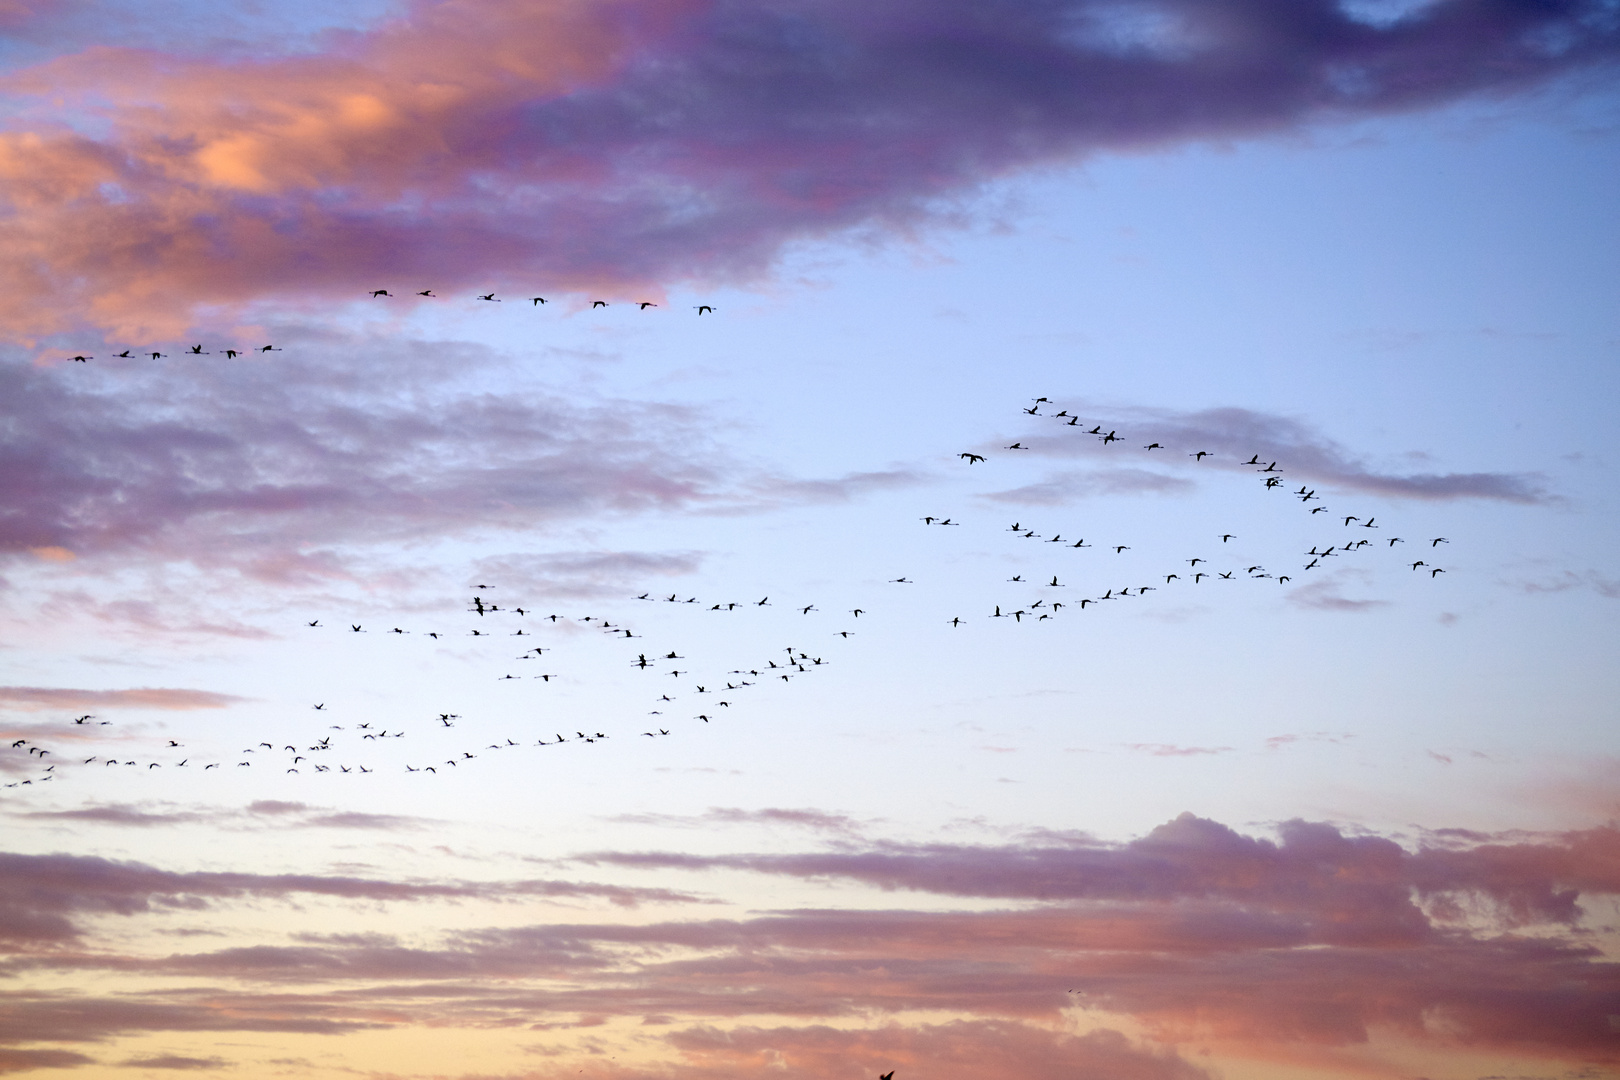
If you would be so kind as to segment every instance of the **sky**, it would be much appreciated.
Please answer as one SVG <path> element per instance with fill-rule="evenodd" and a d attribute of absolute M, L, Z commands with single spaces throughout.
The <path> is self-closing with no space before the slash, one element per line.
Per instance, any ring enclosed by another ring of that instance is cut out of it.
<path fill-rule="evenodd" d="M 13 0 L 0 19 L 0 1073 L 93 1078 L 236 1076 L 585 1080 L 970 1080 L 1482 1080 L 1620 1077 L 1620 519 L 1620 79 L 1620 6 L 1612 0 L 608 0 L 229 3 Z"/>

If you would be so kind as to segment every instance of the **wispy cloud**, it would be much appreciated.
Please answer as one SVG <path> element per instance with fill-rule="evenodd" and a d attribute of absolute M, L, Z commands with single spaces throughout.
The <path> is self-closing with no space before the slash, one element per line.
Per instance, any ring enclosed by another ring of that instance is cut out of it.
<path fill-rule="evenodd" d="M 139 708 L 176 711 L 225 708 L 246 700 L 236 696 L 210 691 L 172 688 L 141 688 L 117 690 L 98 690 L 17 686 L 0 686 L 0 709 L 8 708 L 29 710 L 90 708 L 95 709 Z"/>
<path fill-rule="evenodd" d="M 1365 612 L 1388 606 L 1388 601 L 1378 599 L 1354 598 L 1343 595 L 1344 583 L 1337 578 L 1328 578 L 1289 590 L 1286 596 L 1288 602 L 1301 607 L 1319 610 L 1350 612 Z"/>
<path fill-rule="evenodd" d="M 281 585 L 317 582 L 346 574 L 337 546 L 541 525 L 583 515 L 687 506 L 721 497 L 714 457 L 699 449 L 683 454 L 686 410 L 612 401 L 584 407 L 538 391 L 516 399 L 456 381 L 476 366 L 488 371 L 499 362 L 474 349 L 451 375 L 429 342 L 401 346 L 385 360 L 376 342 L 348 342 L 392 372 L 384 388 L 337 343 L 316 342 L 296 359 L 234 368 L 231 377 L 205 387 L 134 372 L 96 390 L 74 388 L 41 369 L 0 364 L 0 553 L 34 559 L 40 549 L 87 555 L 139 554 L 237 570 Z"/>
<path fill-rule="evenodd" d="M 1206 756 L 1234 752 L 1235 748 L 1226 746 L 1207 747 L 1197 746 L 1183 746 L 1171 744 L 1150 744 L 1134 743 L 1126 744 L 1126 748 L 1134 751 L 1160 757 Z"/>
<path fill-rule="evenodd" d="M 766 808 L 751 810 L 736 808 L 713 807 L 701 814 L 686 816 L 650 813 L 617 815 L 609 819 L 614 822 L 680 828 L 710 828 L 716 825 L 750 825 L 783 826 L 842 835 L 855 835 L 862 831 L 862 825 L 848 816 L 814 809 Z"/>
<path fill-rule="evenodd" d="M 1244 463 L 1258 456 L 1261 464 L 1276 463 L 1285 477 L 1344 490 L 1387 497 L 1424 500 L 1480 499 L 1527 504 L 1554 502 L 1540 475 L 1501 473 L 1406 473 L 1383 470 L 1302 420 L 1230 406 L 1189 412 L 1141 407 L 1091 408 L 1064 402 L 1069 410 L 1084 411 L 1087 424 L 1119 432 L 1118 442 L 1106 443 L 1083 427 L 1058 424 L 1018 438 L 1034 457 L 1073 458 L 1114 463 L 1088 471 L 1062 471 L 1038 483 L 988 496 L 1006 502 L 1053 503 L 1094 494 L 1173 492 L 1189 485 L 1183 477 L 1201 470 L 1248 471 Z M 1185 472 L 1173 476 L 1161 470 L 1178 466 Z M 1200 451 L 1208 451 L 1208 458 L 1188 460 Z M 1144 449 L 1156 441 L 1163 449 Z"/>
<path fill-rule="evenodd" d="M 131 1058 L 118 1063 L 122 1067 L 187 1071 L 200 1069 L 215 1070 L 225 1067 L 228 1063 L 225 1059 L 217 1057 L 200 1058 L 177 1055 L 155 1055 L 155 1056 Z"/>
<path fill-rule="evenodd" d="M 1105 468 L 1087 472 L 1067 471 L 1053 474 L 1036 483 L 987 494 L 985 498 L 1006 504 L 1037 506 L 1060 505 L 1075 499 L 1104 495 L 1164 494 L 1191 491 L 1196 485 L 1190 480 L 1144 469 Z"/>
<path fill-rule="evenodd" d="M 538 554 L 516 553 L 486 557 L 477 561 L 472 568 L 480 580 L 497 579 L 509 590 L 522 590 L 535 596 L 562 599 L 584 599 L 623 595 L 630 586 L 643 586 L 651 578 L 687 575 L 696 572 L 702 565 L 704 554 L 696 551 L 673 552 L 572 551 Z"/>
<path fill-rule="evenodd" d="M 72 940 L 82 932 L 72 917 L 83 914 L 131 915 L 167 906 L 254 897 L 285 898 L 303 895 L 374 901 L 416 901 L 429 899 L 598 898 L 626 908 L 642 903 L 692 903 L 699 899 L 691 894 L 663 888 L 638 888 L 554 880 L 531 880 L 497 883 L 459 882 L 399 882 L 372 878 L 312 875 L 260 875 L 248 873 L 178 873 L 159 870 L 142 864 L 71 855 L 28 855 L 0 853 L 0 937 L 16 942 Z"/>

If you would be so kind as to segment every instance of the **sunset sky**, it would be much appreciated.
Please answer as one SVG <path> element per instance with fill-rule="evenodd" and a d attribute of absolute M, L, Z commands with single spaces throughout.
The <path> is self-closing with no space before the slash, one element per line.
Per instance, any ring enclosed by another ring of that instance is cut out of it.
<path fill-rule="evenodd" d="M 1620 2 L 1599 0 L 294 0 L 0 0 L 0 947 L 0 1074 L 489 1080 L 855 1080 L 1457 1080 L 1620 1076 Z"/>

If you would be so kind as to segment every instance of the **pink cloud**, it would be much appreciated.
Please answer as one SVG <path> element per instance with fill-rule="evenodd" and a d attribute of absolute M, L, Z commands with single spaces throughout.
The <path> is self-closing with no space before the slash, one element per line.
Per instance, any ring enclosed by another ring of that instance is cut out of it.
<path fill-rule="evenodd" d="M 850 1030 L 827 1027 L 718 1029 L 703 1026 L 672 1033 L 666 1040 L 683 1055 L 673 1075 L 678 1079 L 767 1074 L 789 1080 L 816 1080 L 836 1076 L 873 1076 L 887 1072 L 950 1080 L 982 1080 L 987 1077 L 1015 1076 L 1028 1080 L 1066 1080 L 1078 1076 L 1108 1077 L 1112 1080 L 1208 1080 L 1211 1074 L 1171 1052 L 1146 1047 L 1112 1031 L 1098 1031 L 1077 1037 L 1023 1024 L 989 1021 L 958 1021 L 954 1023 Z"/>
<path fill-rule="evenodd" d="M 104 45 L 12 74 L 5 88 L 36 103 L 0 137 L 0 167 L 9 206 L 1 231 L 0 318 L 14 335 L 37 336 L 88 323 L 124 339 L 177 334 L 203 305 L 345 300 L 386 285 L 404 293 L 434 285 L 447 296 L 505 284 L 627 292 L 674 280 L 757 275 L 789 241 L 861 225 L 902 226 L 927 215 L 930 205 L 1013 170 L 1107 149 L 1274 129 L 1316 118 L 1424 107 L 1486 90 L 1508 90 L 1616 59 L 1620 37 L 1601 0 L 1547 4 L 1441 0 L 1398 20 L 1364 21 L 1331 0 L 1302 0 L 1283 11 L 1238 0 L 1164 0 L 1151 27 L 1100 0 L 1041 3 L 901 0 L 878 9 L 832 0 L 746 6 L 705 0 L 521 3 L 516 0 L 417 0 L 403 16 L 294 56 L 210 58 Z"/>
<path fill-rule="evenodd" d="M 1587 937 L 1582 901 L 1620 894 L 1620 831 L 1608 828 L 1539 836 L 1491 837 L 1448 833 L 1414 849 L 1318 823 L 1289 822 L 1269 841 L 1186 815 L 1123 845 L 1083 840 L 983 847 L 881 844 L 864 851 L 708 858 L 664 852 L 595 861 L 663 870 L 717 868 L 857 880 L 890 888 L 1008 900 L 1000 909 L 922 911 L 892 908 L 797 909 L 730 918 L 639 922 L 618 917 L 512 926 L 467 926 L 467 903 L 545 895 L 611 898 L 604 886 L 563 882 L 393 882 L 340 877 L 171 873 L 143 866 L 61 856 L 5 856 L 0 865 L 0 922 L 13 942 L 3 969 L 99 972 L 98 979 L 181 977 L 172 991 L 148 981 L 142 997 L 14 991 L 0 1011 L 0 1042 L 68 1043 L 159 1030 L 333 1033 L 424 1024 L 495 1029 L 623 1017 L 688 1026 L 668 1034 L 669 1068 L 695 1077 L 736 1075 L 774 1052 L 791 1075 L 826 1075 L 882 1058 L 935 1076 L 984 1075 L 991 1059 L 1024 1062 L 1030 1076 L 1062 1075 L 1059 1062 L 1115 1061 L 1107 1075 L 1193 1076 L 1186 1061 L 1102 1034 L 1075 1041 L 1046 1029 L 1079 1001 L 1094 1018 L 1126 1018 L 1171 1046 L 1215 1044 L 1274 1061 L 1324 1061 L 1387 1030 L 1436 1052 L 1454 1046 L 1556 1062 L 1617 1062 L 1608 1020 L 1620 971 Z M 87 917 L 236 904 L 302 895 L 394 904 L 463 901 L 435 935 L 429 911 L 413 911 L 411 943 L 381 933 L 303 934 L 188 953 L 133 955 L 98 937 Z M 849 1028 L 850 1021 L 919 1010 L 957 1014 L 960 1024 Z"/>

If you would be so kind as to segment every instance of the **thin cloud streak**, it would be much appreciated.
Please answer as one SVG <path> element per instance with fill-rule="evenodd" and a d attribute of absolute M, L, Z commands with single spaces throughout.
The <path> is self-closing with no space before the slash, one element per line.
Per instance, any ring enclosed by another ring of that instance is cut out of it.
<path fill-rule="evenodd" d="M 693 903 L 700 899 L 692 894 L 663 888 L 638 888 L 549 880 L 534 880 L 499 883 L 453 882 L 400 882 L 358 877 L 307 875 L 261 875 L 245 873 L 174 873 L 135 863 L 84 856 L 0 853 L 0 937 L 14 942 L 75 940 L 85 932 L 72 918 L 81 914 L 133 915 L 168 906 L 240 899 L 244 897 L 284 898 L 306 895 L 373 901 L 410 901 L 438 899 L 597 897 L 626 908 L 643 903 Z"/>
<path fill-rule="evenodd" d="M 0 686 L 0 710 L 9 709 L 33 710 L 86 708 L 103 709 L 133 708 L 178 711 L 225 708 L 248 699 L 217 692 L 174 688 L 140 688 L 117 690 L 98 690 L 17 686 Z"/>

